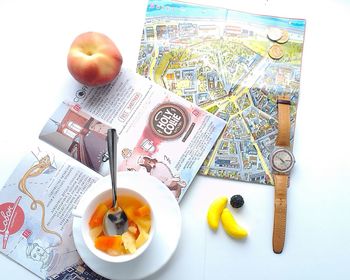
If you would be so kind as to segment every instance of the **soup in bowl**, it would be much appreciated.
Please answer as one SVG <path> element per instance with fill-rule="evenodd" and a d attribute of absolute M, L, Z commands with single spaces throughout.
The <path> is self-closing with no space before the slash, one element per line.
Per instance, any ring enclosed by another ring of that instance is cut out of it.
<path fill-rule="evenodd" d="M 125 213 L 128 219 L 128 228 L 122 235 L 107 236 L 103 230 L 103 220 L 106 213 L 112 206 L 112 193 L 111 186 L 108 180 L 103 179 L 93 186 L 82 197 L 77 208 L 73 211 L 73 215 L 81 219 L 81 231 L 84 242 L 89 250 L 100 259 L 110 262 L 120 263 L 129 261 L 134 259 L 141 255 L 149 246 L 153 238 L 155 230 L 155 222 L 152 208 L 146 195 L 141 193 L 140 188 L 137 191 L 132 188 L 132 179 L 129 184 L 118 185 L 117 196 L 117 204 Z"/>

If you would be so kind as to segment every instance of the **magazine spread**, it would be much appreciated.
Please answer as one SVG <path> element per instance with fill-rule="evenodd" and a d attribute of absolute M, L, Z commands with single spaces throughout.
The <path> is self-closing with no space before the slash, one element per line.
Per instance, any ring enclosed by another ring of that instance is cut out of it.
<path fill-rule="evenodd" d="M 137 68 L 138 73 L 145 76 L 178 95 L 227 121 L 227 125 L 223 133 L 201 168 L 201 173 L 205 175 L 266 184 L 273 184 L 269 157 L 274 147 L 278 126 L 276 101 L 278 95 L 289 95 L 291 100 L 291 144 L 293 142 L 300 83 L 300 77 L 305 25 L 305 20 L 253 14 L 221 8 L 186 3 L 178 1 L 160 0 L 149 0 L 146 13 L 146 17 L 140 45 Z"/>
<path fill-rule="evenodd" d="M 119 171 L 143 172 L 161 180 L 175 196 L 180 201 L 224 127 L 224 121 L 139 75 L 123 68 L 117 78 L 111 83 L 102 87 L 88 87 L 77 84 L 77 88 L 72 90 L 72 98 L 62 103 L 46 123 L 39 137 L 44 142 L 24 157 L 0 191 L 0 237 L 2 241 L 1 252 L 42 278 L 59 279 L 75 276 L 81 279 L 103 279 L 88 268 L 79 257 L 73 241 L 72 226 L 73 218 L 71 213 L 78 203 L 80 198 L 91 185 L 103 176 L 107 176 L 109 170 L 106 137 L 108 128 L 115 127 L 119 135 L 118 150 Z"/>
<path fill-rule="evenodd" d="M 104 176 L 109 173 L 108 156 L 106 142 L 107 130 L 111 127 L 115 127 L 119 136 L 118 147 L 118 171 L 127 171 L 148 173 L 163 182 L 174 194 L 176 198 L 180 201 L 226 124 L 223 120 L 209 113 L 195 105 L 181 98 L 141 76 L 124 68 L 116 79 L 108 85 L 103 87 L 81 87 L 72 91 L 76 93 L 73 101 L 63 103 L 49 120 L 40 134 L 40 139 L 79 161 L 93 170 Z"/>

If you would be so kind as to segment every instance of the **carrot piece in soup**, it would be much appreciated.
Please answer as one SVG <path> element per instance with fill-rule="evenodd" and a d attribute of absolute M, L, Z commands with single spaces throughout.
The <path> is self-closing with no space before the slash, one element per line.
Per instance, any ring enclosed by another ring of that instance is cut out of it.
<path fill-rule="evenodd" d="M 108 250 L 118 251 L 122 252 L 123 250 L 122 242 L 122 238 L 120 235 L 117 235 L 113 236 L 100 236 L 95 239 L 95 247 L 100 250 L 106 252 L 110 251 Z"/>
<path fill-rule="evenodd" d="M 104 216 L 107 213 L 108 209 L 107 205 L 105 205 L 104 203 L 100 203 L 97 208 L 93 214 L 89 222 L 89 224 L 90 228 L 94 228 L 94 227 L 102 225 Z"/>
<path fill-rule="evenodd" d="M 149 216 L 150 214 L 150 207 L 149 209 L 148 205 L 144 205 L 140 207 L 135 210 L 135 214 L 140 217 Z"/>
<path fill-rule="evenodd" d="M 138 217 L 135 214 L 136 209 L 133 205 L 129 205 L 121 209 L 125 210 L 124 211 L 128 219 L 128 220 L 133 221 Z"/>

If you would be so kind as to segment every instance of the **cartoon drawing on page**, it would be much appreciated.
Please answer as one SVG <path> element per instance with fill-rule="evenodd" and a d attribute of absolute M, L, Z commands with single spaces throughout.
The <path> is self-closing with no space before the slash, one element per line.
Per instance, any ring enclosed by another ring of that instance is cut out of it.
<path fill-rule="evenodd" d="M 173 193 L 177 200 L 179 199 L 182 189 L 186 187 L 187 183 L 179 176 L 174 174 L 169 166 L 165 163 L 154 158 L 132 150 L 128 148 L 124 148 L 122 151 L 122 155 L 124 159 L 123 163 L 121 168 L 130 171 L 139 171 L 141 168 L 151 175 L 155 177 L 165 184 Z M 167 156 L 165 157 L 169 160 Z"/>
<path fill-rule="evenodd" d="M 182 189 L 186 187 L 187 185 L 188 184 L 177 175 L 174 175 L 169 166 L 163 162 L 157 160 L 157 159 L 146 156 L 144 156 L 140 158 L 139 165 L 145 168 L 150 175 L 155 177 L 157 178 L 165 184 L 174 194 L 177 200 L 180 197 Z"/>
<path fill-rule="evenodd" d="M 39 205 L 41 209 L 41 229 L 46 233 L 56 236 L 59 240 L 54 246 L 59 246 L 62 242 L 62 236 L 58 232 L 51 230 L 46 227 L 45 218 L 45 213 L 46 207 L 43 201 L 35 198 L 30 190 L 27 186 L 27 182 L 28 178 L 32 178 L 42 175 L 40 174 L 50 173 L 57 168 L 51 164 L 54 160 L 53 155 L 51 161 L 50 155 L 46 153 L 39 150 L 38 148 L 38 152 L 32 152 L 38 161 L 33 164 L 24 174 L 18 183 L 18 187 L 20 191 L 31 199 L 30 209 L 34 211 L 38 209 Z"/>
<path fill-rule="evenodd" d="M 40 269 L 48 272 L 52 270 L 59 262 L 60 256 L 52 246 L 43 244 L 42 240 L 38 239 L 31 243 L 28 243 L 27 246 L 26 253 L 26 257 L 34 261 L 35 262 L 41 263 L 41 265 Z"/>
<path fill-rule="evenodd" d="M 23 228 L 25 228 L 22 234 L 22 238 L 18 242 L 22 244 L 17 246 L 22 249 L 21 253 L 22 257 L 25 257 L 29 262 L 28 264 L 39 273 L 46 276 L 55 274 L 61 272 L 63 268 L 67 267 L 79 262 L 80 258 L 74 245 L 73 237 L 71 233 L 72 229 L 71 225 L 67 226 L 61 234 L 64 241 L 65 242 L 57 246 L 57 240 L 56 235 L 48 234 L 42 229 L 35 216 L 27 216 Z"/>

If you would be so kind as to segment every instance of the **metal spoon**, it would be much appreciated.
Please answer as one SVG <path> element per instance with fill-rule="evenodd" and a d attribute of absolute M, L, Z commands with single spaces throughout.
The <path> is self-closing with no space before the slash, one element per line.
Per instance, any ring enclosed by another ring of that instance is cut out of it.
<path fill-rule="evenodd" d="M 103 224 L 103 228 L 104 234 L 109 236 L 116 235 L 120 235 L 127 231 L 128 227 L 128 221 L 127 217 L 125 213 L 117 204 L 117 189 L 116 180 L 117 174 L 116 170 L 117 166 L 116 162 L 117 158 L 117 145 L 118 137 L 115 129 L 109 129 L 107 133 L 107 139 L 109 159 L 110 172 L 112 187 L 112 194 L 113 204 L 112 208 L 108 210 L 104 217 Z"/>

